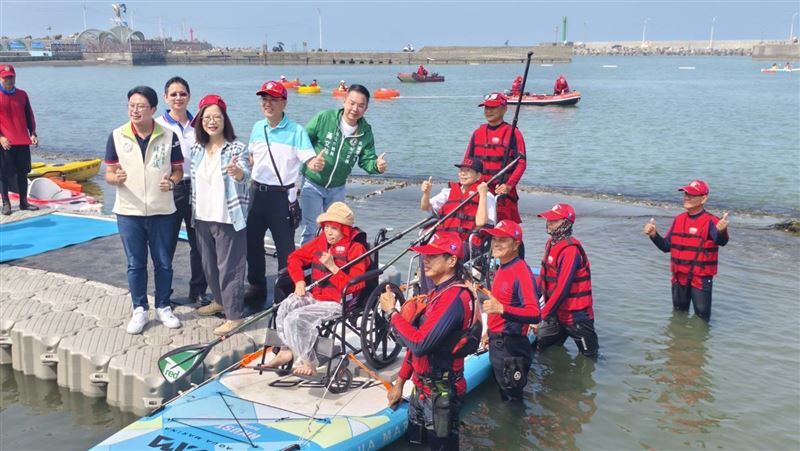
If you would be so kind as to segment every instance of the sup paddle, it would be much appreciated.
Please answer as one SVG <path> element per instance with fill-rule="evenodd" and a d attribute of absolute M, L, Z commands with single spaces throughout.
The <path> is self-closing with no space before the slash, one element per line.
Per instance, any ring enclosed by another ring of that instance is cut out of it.
<path fill-rule="evenodd" d="M 505 149 L 504 153 L 502 166 L 505 167 L 510 155 L 511 145 L 512 140 L 515 140 L 515 134 L 517 127 L 518 119 L 522 103 L 522 98 L 525 93 L 525 87 L 528 76 L 532 56 L 534 52 L 530 50 L 527 54 L 527 59 L 522 82 L 520 89 L 520 93 L 517 99 L 514 117 L 512 122 L 508 148 Z M 501 184 L 505 183 L 506 179 L 504 176 L 500 181 Z M 521 157 L 517 157 L 518 160 Z"/>
<path fill-rule="evenodd" d="M 170 351 L 159 357 L 157 364 L 160 372 L 167 382 L 174 383 L 182 379 L 195 370 L 203 361 L 213 347 L 241 331 L 272 313 L 278 308 L 277 304 L 264 311 L 255 314 L 238 326 L 227 333 L 206 344 L 197 344 L 187 345 Z M 404 236 L 408 233 L 432 220 L 429 216 L 381 243 L 342 266 L 339 270 L 345 270 Z M 307 291 L 328 280 L 334 274 L 329 274 L 309 285 Z"/>

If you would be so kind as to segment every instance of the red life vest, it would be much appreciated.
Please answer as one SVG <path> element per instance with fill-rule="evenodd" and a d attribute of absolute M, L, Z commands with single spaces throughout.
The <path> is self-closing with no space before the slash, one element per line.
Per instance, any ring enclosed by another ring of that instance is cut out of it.
<path fill-rule="evenodd" d="M 593 306 L 590 264 L 585 252 L 580 242 L 571 236 L 552 246 L 550 239 L 546 246 L 544 258 L 542 262 L 542 277 L 543 285 L 542 290 L 547 303 L 556 288 L 558 276 L 558 260 L 561 252 L 569 246 L 576 246 L 581 256 L 581 265 L 576 272 L 572 281 L 568 296 L 558 308 L 557 315 L 560 320 L 571 324 L 569 312 L 588 309 L 589 318 L 593 319 Z"/>
<path fill-rule="evenodd" d="M 719 247 L 714 241 L 709 239 L 709 227 L 715 226 L 719 218 L 705 211 L 693 219 L 686 211 L 676 217 L 671 230 L 670 240 L 671 248 L 671 263 L 670 268 L 672 273 L 687 275 L 691 272 L 696 277 L 713 277 L 717 272 L 718 251 Z"/>
<path fill-rule="evenodd" d="M 480 196 L 476 195 L 460 209 L 450 218 L 445 221 L 438 229 L 440 231 L 457 232 L 463 240 L 467 240 L 470 233 L 476 229 L 475 225 L 476 215 Z M 477 191 L 478 182 L 471 184 L 463 194 L 460 183 L 450 182 L 449 184 L 450 192 L 447 200 L 442 207 L 440 213 L 443 216 L 451 212 L 465 199 Z"/>
<path fill-rule="evenodd" d="M 335 264 L 340 268 L 348 263 L 348 253 L 350 248 L 355 242 L 343 239 L 331 247 L 324 243 L 323 248 L 318 247 L 313 251 L 314 257 L 311 267 L 311 279 L 317 281 L 330 274 L 330 271 L 320 262 L 322 255 L 325 250 L 330 253 L 333 258 Z M 319 300 L 326 300 L 333 296 L 332 300 L 339 302 L 341 294 L 339 288 L 332 284 L 329 279 L 312 288 L 312 295 Z"/>

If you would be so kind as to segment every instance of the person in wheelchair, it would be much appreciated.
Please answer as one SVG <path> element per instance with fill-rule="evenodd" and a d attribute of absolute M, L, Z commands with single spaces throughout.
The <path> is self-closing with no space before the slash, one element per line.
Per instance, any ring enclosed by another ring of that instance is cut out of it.
<path fill-rule="evenodd" d="M 387 314 L 394 334 L 402 344 L 408 348 L 396 381 L 387 396 L 390 406 L 401 400 L 404 385 L 410 378 L 416 387 L 410 398 L 408 418 L 408 438 L 411 443 L 423 443 L 426 436 L 431 450 L 457 450 L 459 445 L 459 414 L 466 388 L 466 381 L 463 374 L 465 356 L 470 345 L 462 346 L 466 332 L 478 326 L 478 342 L 481 327 L 479 314 L 474 313 L 477 308 L 472 292 L 464 282 L 465 272 L 462 263 L 462 241 L 455 232 L 436 232 L 428 244 L 410 248 L 422 255 L 426 274 L 436 285 L 423 302 L 405 301 L 401 311 L 397 311 L 395 294 L 389 289 L 379 297 L 381 310 Z"/>
<path fill-rule="evenodd" d="M 311 376 L 315 374 L 318 363 L 314 347 L 317 337 L 317 327 L 324 322 L 338 318 L 342 312 L 341 299 L 343 290 L 350 280 L 366 272 L 370 261 L 366 257 L 343 272 L 339 269 L 348 262 L 365 253 L 367 248 L 362 244 L 353 240 L 359 230 L 354 227 L 354 213 L 344 202 L 335 202 L 316 219 L 323 231 L 318 236 L 290 254 L 287 263 L 288 274 L 295 286 L 294 292 L 281 303 L 276 315 L 277 333 L 285 347 L 265 366 L 269 368 L 277 368 L 298 359 L 300 364 L 293 370 L 296 375 Z M 304 269 L 311 266 L 311 280 L 318 280 L 331 273 L 331 278 L 307 292 Z M 363 288 L 364 282 L 350 287 L 347 294 L 353 295 Z"/>
<path fill-rule="evenodd" d="M 495 379 L 500 389 L 501 398 L 505 401 L 513 400 L 520 401 L 526 384 L 531 363 L 531 346 L 528 336 L 529 326 L 538 324 L 540 320 L 540 312 L 538 302 L 540 295 L 531 270 L 520 254 L 523 236 L 521 227 L 511 220 L 503 219 L 493 228 L 481 230 L 481 234 L 491 236 L 491 244 L 492 256 L 501 262 L 492 282 L 490 297 L 483 302 L 483 310 L 488 316 L 488 337 L 483 338 L 489 345 L 490 358 Z"/>

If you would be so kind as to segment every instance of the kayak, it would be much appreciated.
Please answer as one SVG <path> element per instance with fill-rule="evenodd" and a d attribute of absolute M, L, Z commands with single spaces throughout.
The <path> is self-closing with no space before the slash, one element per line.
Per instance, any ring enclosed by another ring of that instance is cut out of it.
<path fill-rule="evenodd" d="M 347 391 L 337 394 L 325 391 L 323 385 L 290 375 L 281 376 L 273 372 L 260 372 L 247 367 L 233 370 L 183 395 L 111 436 L 96 446 L 94 450 L 185 449 L 214 449 L 235 450 L 254 449 L 277 450 L 281 449 L 326 450 L 379 449 L 404 436 L 407 427 L 408 403 L 403 401 L 396 410 L 387 407 L 386 390 L 380 382 L 358 374 L 354 375 Z M 469 392 L 492 375 L 488 351 L 466 357 L 464 372 Z M 386 377 L 396 374 L 402 362 L 399 358 L 393 365 L 381 371 Z M 413 383 L 406 383 L 404 397 L 410 395 Z"/>
<path fill-rule="evenodd" d="M 79 191 L 64 189 L 59 186 L 51 179 L 42 177 L 29 181 L 28 192 L 28 202 L 33 205 L 63 210 L 78 211 L 100 211 L 102 206 L 96 199 L 86 194 Z M 19 194 L 14 192 L 9 192 L 9 198 L 14 201 L 19 201 Z"/>
<path fill-rule="evenodd" d="M 347 91 L 345 90 L 334 89 L 333 91 L 332 89 L 331 95 L 335 97 L 345 97 L 347 93 Z"/>
<path fill-rule="evenodd" d="M 49 177 L 54 176 L 62 177 L 66 180 L 79 182 L 88 180 L 97 175 L 100 169 L 101 159 L 93 159 L 89 160 L 83 160 L 57 164 L 33 163 L 31 171 L 27 177 L 33 179 L 45 176 Z"/>
<path fill-rule="evenodd" d="M 321 88 L 318 86 L 299 86 L 296 91 L 300 94 L 316 94 L 321 92 Z"/>
<path fill-rule="evenodd" d="M 785 68 L 775 68 L 777 69 L 769 68 L 762 68 L 761 71 L 763 73 L 768 73 L 789 72 L 799 72 L 800 74 L 800 68 L 793 68 L 789 69 Z"/>
<path fill-rule="evenodd" d="M 399 97 L 401 91 L 393 89 L 381 88 L 373 92 L 373 97 L 377 99 L 393 99 Z"/>
<path fill-rule="evenodd" d="M 568 93 L 559 95 L 532 94 L 522 96 L 522 105 L 549 106 L 571 106 L 577 104 L 581 98 L 580 92 L 576 91 L 572 91 Z M 519 98 L 515 96 L 508 96 L 508 104 L 513 105 L 517 103 Z"/>
<path fill-rule="evenodd" d="M 421 82 L 445 82 L 445 77 L 437 73 L 433 73 L 426 76 L 422 76 L 415 73 L 408 72 L 410 73 L 398 73 L 397 78 L 402 82 L 408 82 L 412 83 Z"/>

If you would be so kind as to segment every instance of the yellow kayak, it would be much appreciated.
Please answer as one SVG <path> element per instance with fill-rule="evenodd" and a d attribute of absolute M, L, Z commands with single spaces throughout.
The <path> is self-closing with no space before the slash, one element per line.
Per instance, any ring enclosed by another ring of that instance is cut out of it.
<path fill-rule="evenodd" d="M 316 94 L 321 92 L 321 88 L 318 86 L 301 86 L 297 87 L 297 92 L 301 94 Z"/>
<path fill-rule="evenodd" d="M 88 180 L 95 176 L 99 173 L 101 163 L 101 159 L 94 159 L 90 160 L 84 160 L 55 164 L 47 164 L 38 162 L 32 163 L 32 169 L 28 176 L 30 178 L 36 178 L 44 176 L 59 176 L 69 181 L 75 181 L 79 182 Z"/>

